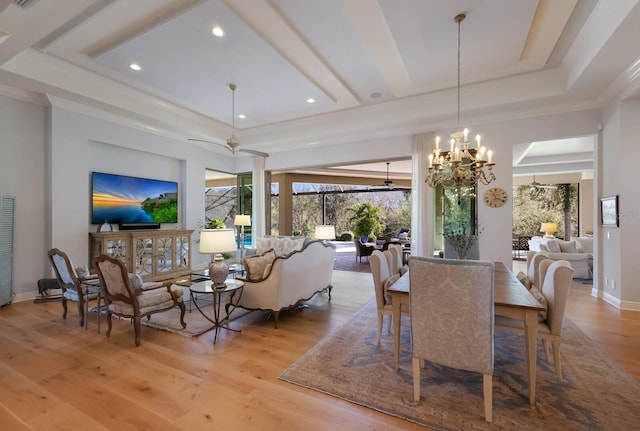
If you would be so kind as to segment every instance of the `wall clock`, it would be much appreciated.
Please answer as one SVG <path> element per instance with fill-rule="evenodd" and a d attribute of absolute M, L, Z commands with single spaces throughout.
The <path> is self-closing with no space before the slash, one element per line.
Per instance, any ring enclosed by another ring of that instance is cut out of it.
<path fill-rule="evenodd" d="M 486 191 L 484 195 L 484 203 L 490 207 L 499 207 L 505 204 L 508 197 L 507 193 L 504 189 L 495 187 L 497 188 L 492 188 Z"/>

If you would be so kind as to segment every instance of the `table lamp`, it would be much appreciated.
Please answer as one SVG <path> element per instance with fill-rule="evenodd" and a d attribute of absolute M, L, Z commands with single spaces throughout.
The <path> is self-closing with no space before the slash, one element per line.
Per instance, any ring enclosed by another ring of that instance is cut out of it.
<path fill-rule="evenodd" d="M 325 245 L 327 240 L 333 240 L 336 238 L 335 231 L 335 227 L 332 225 L 316 225 L 315 228 L 315 238 L 323 240 L 323 242 Z"/>
<path fill-rule="evenodd" d="M 558 230 L 557 224 L 555 223 L 548 222 L 546 223 L 542 223 L 541 226 L 540 231 L 545 233 L 544 238 L 555 238 L 553 234 L 554 233 Z"/>
<path fill-rule="evenodd" d="M 200 253 L 211 253 L 212 259 L 209 268 L 209 276 L 215 288 L 225 287 L 225 281 L 227 278 L 229 271 L 228 265 L 224 261 L 222 253 L 234 251 L 236 248 L 234 229 L 205 229 L 200 232 L 200 242 L 199 249 Z"/>
<path fill-rule="evenodd" d="M 234 226 L 240 226 L 240 237 L 238 242 L 240 250 L 241 250 L 240 255 L 241 260 L 243 256 L 244 242 L 245 238 L 244 237 L 244 226 L 251 226 L 251 220 L 250 215 L 236 215 L 234 219 Z"/>

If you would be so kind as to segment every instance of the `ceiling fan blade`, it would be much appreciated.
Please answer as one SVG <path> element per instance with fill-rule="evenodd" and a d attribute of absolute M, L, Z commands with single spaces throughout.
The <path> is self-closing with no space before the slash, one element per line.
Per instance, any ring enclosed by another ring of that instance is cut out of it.
<path fill-rule="evenodd" d="M 222 148 L 224 148 L 233 153 L 232 149 L 227 146 L 224 145 L 219 143 L 207 140 L 198 139 L 194 138 L 189 138 L 186 140 L 193 142 L 198 142 L 210 144 L 218 146 Z"/>
<path fill-rule="evenodd" d="M 264 152 L 256 151 L 258 150 L 243 149 L 239 149 L 238 152 L 243 152 L 252 154 L 258 156 L 266 158 L 269 157 L 269 154 Z"/>

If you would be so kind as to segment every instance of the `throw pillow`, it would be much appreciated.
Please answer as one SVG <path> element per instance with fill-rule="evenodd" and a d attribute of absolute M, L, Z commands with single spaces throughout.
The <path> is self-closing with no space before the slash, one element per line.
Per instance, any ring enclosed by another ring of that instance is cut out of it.
<path fill-rule="evenodd" d="M 531 286 L 530 292 L 534 297 L 542 306 L 544 309 L 544 311 L 540 311 L 538 315 L 538 321 L 543 322 L 547 320 L 548 301 L 542 292 L 535 286 Z"/>
<path fill-rule="evenodd" d="M 269 249 L 264 254 L 248 256 L 242 259 L 248 281 L 258 281 L 263 279 L 267 265 L 272 263 L 276 256 L 274 249 Z"/>
<path fill-rule="evenodd" d="M 549 252 L 558 253 L 562 252 L 561 251 L 560 247 L 559 242 L 558 240 L 553 239 L 547 241 L 546 246 Z"/>
<path fill-rule="evenodd" d="M 141 277 L 139 275 L 131 273 L 128 273 L 129 281 L 130 285 L 136 294 L 143 290 L 143 281 Z"/>
<path fill-rule="evenodd" d="M 531 281 L 527 275 L 524 272 L 520 271 L 516 276 L 519 281 L 528 289 L 531 289 L 532 285 L 531 286 Z"/>
<path fill-rule="evenodd" d="M 386 305 L 391 303 L 391 294 L 386 290 L 401 277 L 400 276 L 399 273 L 388 278 L 383 281 L 383 288 L 385 301 Z"/>
<path fill-rule="evenodd" d="M 561 252 L 566 253 L 577 253 L 576 242 L 574 241 L 558 241 L 558 242 Z"/>

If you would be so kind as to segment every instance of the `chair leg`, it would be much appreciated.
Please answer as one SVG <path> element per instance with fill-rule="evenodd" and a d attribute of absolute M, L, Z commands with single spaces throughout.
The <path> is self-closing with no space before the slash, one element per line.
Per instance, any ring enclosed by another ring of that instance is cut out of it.
<path fill-rule="evenodd" d="M 79 326 L 84 326 L 84 303 L 79 301 L 77 303 L 79 319 Z"/>
<path fill-rule="evenodd" d="M 546 361 L 551 364 L 550 347 L 551 347 L 548 340 L 543 338 L 542 341 L 543 348 Z"/>
<path fill-rule="evenodd" d="M 381 312 L 379 310 L 378 313 L 378 328 L 377 339 L 377 343 L 379 346 L 381 339 L 381 335 L 383 323 L 383 316 Z"/>
<path fill-rule="evenodd" d="M 413 356 L 412 361 L 413 382 L 414 392 L 414 401 L 420 401 L 420 394 L 421 372 L 420 368 L 421 359 Z"/>
<path fill-rule="evenodd" d="M 186 310 L 186 306 L 185 308 L 184 302 L 180 302 L 178 305 L 181 311 L 180 318 L 180 322 L 183 328 L 186 328 L 186 324 L 184 321 L 184 317 Z"/>
<path fill-rule="evenodd" d="M 66 319 L 68 309 L 67 308 L 67 302 L 66 298 L 63 297 L 62 300 L 63 313 L 62 316 L 63 320 Z"/>
<path fill-rule="evenodd" d="M 557 376 L 559 381 L 562 382 L 562 373 L 560 355 L 560 348 L 561 340 L 558 338 L 553 341 L 552 345 L 553 349 L 554 359 Z"/>
<path fill-rule="evenodd" d="M 138 316 L 133 319 L 134 332 L 135 336 L 135 344 L 136 346 L 140 346 L 141 342 L 141 326 L 140 317 Z"/>
<path fill-rule="evenodd" d="M 492 375 L 488 374 L 484 374 L 483 377 L 484 406 L 485 414 L 485 420 L 488 422 L 492 422 Z"/>
<path fill-rule="evenodd" d="M 107 327 L 106 336 L 109 337 L 110 337 L 110 333 L 112 328 L 112 315 L 110 311 L 108 311 L 107 314 Z"/>

